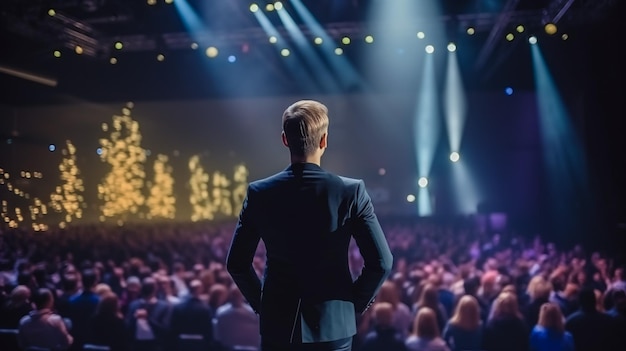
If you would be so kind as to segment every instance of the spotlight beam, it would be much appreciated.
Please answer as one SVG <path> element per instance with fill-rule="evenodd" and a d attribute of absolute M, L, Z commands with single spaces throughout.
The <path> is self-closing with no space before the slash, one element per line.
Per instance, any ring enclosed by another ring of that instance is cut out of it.
<path fill-rule="evenodd" d="M 298 83 L 305 85 L 305 89 L 309 91 L 318 91 L 316 82 L 306 70 L 301 69 L 295 60 L 285 59 L 287 67 L 291 73 L 295 76 Z M 286 42 L 284 38 L 267 17 L 263 12 L 259 10 L 253 13 L 255 17 L 265 32 L 268 37 L 275 36 L 278 43 L 284 43 Z M 284 48 L 275 44 L 273 45 L 278 53 Z"/>
<path fill-rule="evenodd" d="M 322 51 L 334 72 L 341 80 L 341 84 L 342 88 L 347 89 L 356 87 L 360 87 L 363 85 L 360 76 L 350 62 L 343 56 L 334 55 L 334 51 L 335 47 L 333 47 L 334 41 L 315 18 L 302 2 L 301 0 L 292 0 L 291 3 L 296 11 L 303 21 L 311 30 L 314 35 L 321 37 L 323 41 L 322 45 Z"/>
<path fill-rule="evenodd" d="M 451 151 L 459 152 L 460 148 L 466 117 L 466 99 L 464 91 L 462 79 L 457 57 L 456 52 L 449 52 L 446 75 L 446 80 L 444 92 L 444 113 L 447 128 L 449 145 Z"/>
<path fill-rule="evenodd" d="M 282 9 L 277 11 L 280 18 L 298 48 L 299 48 L 303 55 L 304 59 L 312 70 L 316 77 L 318 77 L 319 81 L 325 92 L 335 92 L 339 89 L 337 84 L 328 70 L 315 51 L 308 42 L 306 38 L 298 26 L 286 10 Z"/>

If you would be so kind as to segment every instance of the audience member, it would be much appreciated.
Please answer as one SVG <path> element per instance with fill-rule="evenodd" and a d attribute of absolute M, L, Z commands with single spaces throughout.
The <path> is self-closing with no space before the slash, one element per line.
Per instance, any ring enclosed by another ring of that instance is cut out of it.
<path fill-rule="evenodd" d="M 519 310 L 516 296 L 511 293 L 503 293 L 495 299 L 493 313 L 490 317 L 486 325 L 483 342 L 483 348 L 487 351 L 494 351 L 505 350 L 514 351 L 518 350 L 523 351 L 528 351 L 528 338 L 529 332 L 522 315 Z"/>
<path fill-rule="evenodd" d="M 218 308 L 215 317 L 215 339 L 222 345 L 228 349 L 243 348 L 260 348 L 260 339 L 259 318 L 250 306 L 246 303 L 243 295 L 236 285 L 232 284 L 230 288 L 228 303 Z"/>
<path fill-rule="evenodd" d="M 394 308 L 389 302 L 379 302 L 372 305 L 373 313 L 374 330 L 367 334 L 359 350 L 364 351 L 405 351 L 406 349 L 404 339 L 398 330 L 394 327 L 393 322 Z"/>
<path fill-rule="evenodd" d="M 616 342 L 616 322 L 608 315 L 598 311 L 597 307 L 595 294 L 593 290 L 587 288 L 582 290 L 579 295 L 580 309 L 569 316 L 566 321 L 565 328 L 573 335 L 576 351 L 597 350 L 613 350 L 622 349 L 623 344 Z"/>
<path fill-rule="evenodd" d="M 428 307 L 421 307 L 415 317 L 413 333 L 406 339 L 406 348 L 410 351 L 448 351 L 450 350 L 445 341 L 440 336 L 436 312 L 432 309 Z"/>
<path fill-rule="evenodd" d="M 547 302 L 541 306 L 537 324 L 533 329 L 530 336 L 530 350 L 535 351 L 574 351 L 574 340 L 571 334 L 565 330 L 564 323 L 564 318 L 559 308 L 556 304 Z"/>
<path fill-rule="evenodd" d="M 142 283 L 140 298 L 132 302 L 128 308 L 126 316 L 126 323 L 130 336 L 133 351 L 160 351 L 164 349 L 168 339 L 169 307 L 164 301 L 159 301 L 156 297 L 157 284 L 153 277 L 145 277 Z"/>
<path fill-rule="evenodd" d="M 69 333 L 63 320 L 58 314 L 53 313 L 54 299 L 52 292 L 46 288 L 41 288 L 33 295 L 33 303 L 36 309 L 28 315 L 23 317 L 19 323 L 18 341 L 20 346 L 26 350 L 35 348 L 39 348 L 49 350 L 66 350 L 72 345 L 73 339 Z"/>
<path fill-rule="evenodd" d="M 174 349 L 187 350 L 209 350 L 215 346 L 213 327 L 213 313 L 209 306 L 200 298 L 203 291 L 202 283 L 198 280 L 193 280 L 190 284 L 188 295 L 178 304 L 173 307 L 170 322 L 170 339 Z"/>
<path fill-rule="evenodd" d="M 129 349 L 127 332 L 123 316 L 120 310 L 119 300 L 117 296 L 114 292 L 110 291 L 100 295 L 100 299 L 95 312 L 89 322 L 89 332 L 86 341 L 89 344 L 109 347 L 111 351 L 125 351 Z"/>
<path fill-rule="evenodd" d="M 443 334 L 443 338 L 452 351 L 459 351 L 480 350 L 483 342 L 483 328 L 480 313 L 480 308 L 475 297 L 468 295 L 464 295 L 458 302 L 454 314 L 445 327 Z"/>

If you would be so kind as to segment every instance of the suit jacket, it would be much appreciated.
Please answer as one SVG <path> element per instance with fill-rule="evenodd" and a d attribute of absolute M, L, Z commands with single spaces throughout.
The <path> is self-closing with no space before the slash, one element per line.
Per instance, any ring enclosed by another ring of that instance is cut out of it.
<path fill-rule="evenodd" d="M 227 269 L 255 312 L 260 313 L 260 331 L 263 338 L 278 343 L 302 342 L 306 343 L 331 341 L 349 337 L 356 333 L 356 313 L 362 313 L 367 309 L 392 267 L 392 256 L 362 180 L 351 179 L 334 175 L 311 163 L 296 163 L 271 177 L 251 183 L 248 188 L 228 255 Z M 353 236 L 364 259 L 364 267 L 360 276 L 353 281 L 348 264 L 348 247 Z M 267 257 L 263 280 L 259 279 L 251 264 L 260 239 L 265 243 Z"/>

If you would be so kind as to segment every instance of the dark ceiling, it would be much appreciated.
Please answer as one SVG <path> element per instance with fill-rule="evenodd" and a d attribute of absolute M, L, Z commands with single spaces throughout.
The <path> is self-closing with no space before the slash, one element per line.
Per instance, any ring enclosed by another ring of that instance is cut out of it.
<path fill-rule="evenodd" d="M 158 0 L 151 6 L 147 0 L 3 0 L 0 4 L 0 84 L 3 88 L 0 103 L 11 106 L 82 101 L 120 101 L 134 99 L 200 98 L 240 95 L 291 94 L 300 92 L 279 56 L 267 41 L 267 37 L 249 9 L 251 1 L 216 0 L 209 1 L 185 0 L 199 17 L 205 32 L 222 52 L 239 52 L 237 71 L 223 59 L 210 61 L 203 53 L 206 43 L 200 43 L 198 50 L 191 50 L 191 43 L 198 41 L 188 31 L 175 5 Z M 544 21 L 556 20 L 560 30 L 559 34 L 550 38 L 555 59 L 572 64 L 562 69 L 564 77 L 577 72 L 586 54 L 584 49 L 593 39 L 586 32 L 589 28 L 609 20 L 618 2 L 614 0 L 448 0 L 440 2 L 442 15 L 439 21 L 445 22 L 449 38 L 456 37 L 465 46 L 466 78 L 470 89 L 494 89 L 511 81 L 525 88 L 532 89 L 531 74 L 525 69 L 509 69 L 519 64 L 524 44 L 506 45 L 505 34 L 520 23 L 541 35 Z M 364 35 L 368 24 L 368 14 L 373 2 L 383 0 L 302 0 L 305 5 L 334 38 L 350 35 Z M 352 45 L 345 54 L 358 69 L 362 69 L 360 62 L 365 52 L 357 45 Z M 470 42 L 464 32 L 468 26 L 476 27 L 477 33 Z M 55 87 L 35 82 L 33 78 L 46 78 L 56 83 Z M 566 43 L 560 39 L 561 32 L 566 30 L 572 38 Z M 113 46 L 119 40 L 125 47 L 118 52 Z M 167 56 L 163 63 L 155 59 L 159 52 Z M 250 81 L 268 81 L 261 89 Z M 292 11 L 291 1 L 284 1 L 285 10 Z M 77 45 L 83 49 L 81 56 L 74 52 Z M 118 60 L 116 65 L 109 63 L 113 55 Z M 55 58 L 53 53 L 58 50 L 62 58 Z M 275 24 L 279 27 L 280 21 L 274 16 Z M 54 16 L 49 15 L 50 8 L 55 10 Z M 199 74 L 209 69 L 210 75 Z M 267 2 L 257 1 L 263 7 Z"/>

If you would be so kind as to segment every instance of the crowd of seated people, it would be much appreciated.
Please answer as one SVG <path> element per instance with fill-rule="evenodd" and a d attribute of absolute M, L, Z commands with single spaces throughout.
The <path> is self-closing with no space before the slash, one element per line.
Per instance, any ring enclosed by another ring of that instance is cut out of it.
<path fill-rule="evenodd" d="M 74 227 L 42 233 L 16 229 L 2 229 L 0 236 L 0 344 L 3 350 L 126 350 L 130 351 L 209 350 L 257 350 L 260 344 L 258 318 L 226 272 L 224 263 L 235 224 L 219 223 L 108 226 L 101 225 Z M 621 350 L 624 346 L 620 332 L 626 330 L 626 278 L 622 265 L 598 253 L 585 253 L 581 247 L 565 250 L 538 237 L 529 239 L 506 232 L 495 233 L 474 228 L 470 225 L 452 226 L 411 220 L 382 223 L 395 259 L 393 273 L 383 285 L 372 307 L 359 317 L 353 350 L 542 350 Z M 353 276 L 358 276 L 363 263 L 357 247 L 352 242 L 349 257 Z M 264 265 L 264 249 L 261 245 L 252 264 L 261 277 Z"/>

